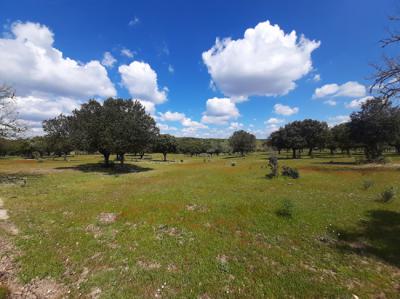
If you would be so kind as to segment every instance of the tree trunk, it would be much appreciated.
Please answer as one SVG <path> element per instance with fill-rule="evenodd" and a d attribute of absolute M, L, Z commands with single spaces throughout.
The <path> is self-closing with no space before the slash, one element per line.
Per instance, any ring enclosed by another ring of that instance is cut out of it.
<path fill-rule="evenodd" d="M 350 155 L 350 149 L 346 149 L 346 152 L 349 157 Z"/>
<path fill-rule="evenodd" d="M 143 151 L 140 155 L 140 159 L 143 159 L 144 153 Z"/>
<path fill-rule="evenodd" d="M 281 152 L 281 149 L 278 149 L 278 153 L 280 156 Z"/>
<path fill-rule="evenodd" d="M 121 166 L 122 165 L 124 165 L 124 154 L 119 154 L 119 158 Z"/>
<path fill-rule="evenodd" d="M 296 150 L 294 147 L 292 150 L 292 158 L 295 159 L 296 159 Z"/>
<path fill-rule="evenodd" d="M 308 154 L 310 156 L 312 156 L 313 150 L 312 146 L 311 148 L 310 146 Z"/>
<path fill-rule="evenodd" d="M 397 154 L 400 154 L 400 143 L 399 145 L 395 145 L 396 150 Z"/>
<path fill-rule="evenodd" d="M 330 154 L 333 155 L 334 155 L 334 149 L 330 149 Z"/>
<path fill-rule="evenodd" d="M 109 161 L 110 153 L 108 152 L 103 152 L 104 160 L 105 165 L 108 166 L 109 166 Z"/>
<path fill-rule="evenodd" d="M 167 153 L 163 153 L 164 161 L 167 161 Z"/>

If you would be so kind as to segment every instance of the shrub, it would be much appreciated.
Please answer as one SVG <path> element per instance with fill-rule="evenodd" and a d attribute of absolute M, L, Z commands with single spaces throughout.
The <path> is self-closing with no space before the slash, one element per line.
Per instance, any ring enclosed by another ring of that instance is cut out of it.
<path fill-rule="evenodd" d="M 278 160 L 276 156 L 273 156 L 269 158 L 269 161 L 268 166 L 270 167 L 271 171 L 271 173 L 267 176 L 271 178 L 279 176 L 278 175 Z"/>
<path fill-rule="evenodd" d="M 371 161 L 373 163 L 382 164 L 386 164 L 391 163 L 391 159 L 387 157 L 383 156 L 381 156 Z"/>
<path fill-rule="evenodd" d="M 364 180 L 363 183 L 363 188 L 364 190 L 368 190 L 370 188 L 374 185 L 374 181 L 370 180 Z"/>
<path fill-rule="evenodd" d="M 386 189 L 380 194 L 379 201 L 383 202 L 384 203 L 390 202 L 395 196 L 396 194 L 394 187 L 393 186 Z"/>
<path fill-rule="evenodd" d="M 360 165 L 365 163 L 365 160 L 363 158 L 357 157 L 354 159 L 354 161 L 356 165 Z"/>
<path fill-rule="evenodd" d="M 287 166 L 283 166 L 282 171 L 282 176 L 286 176 L 294 179 L 298 179 L 300 175 L 298 170 L 296 168 L 292 168 Z"/>
<path fill-rule="evenodd" d="M 293 213 L 294 206 L 291 200 L 287 199 L 284 199 L 282 203 L 280 208 L 276 211 L 276 214 L 281 217 L 285 217 L 290 218 L 292 217 Z"/>
<path fill-rule="evenodd" d="M 231 162 L 231 166 L 234 166 L 232 167 L 236 166 L 236 162 L 232 161 L 234 162 Z"/>
<path fill-rule="evenodd" d="M 34 151 L 32 154 L 33 159 L 36 159 L 37 160 L 41 158 L 41 156 L 39 152 L 38 151 Z"/>

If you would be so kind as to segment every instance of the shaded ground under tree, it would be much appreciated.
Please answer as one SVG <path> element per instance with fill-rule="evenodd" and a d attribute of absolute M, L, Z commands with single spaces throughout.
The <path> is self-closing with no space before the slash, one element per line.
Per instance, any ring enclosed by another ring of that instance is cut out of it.
<path fill-rule="evenodd" d="M 400 213 L 398 212 L 386 210 L 371 210 L 367 212 L 367 218 L 361 221 L 358 227 L 354 229 L 339 229 L 336 231 L 340 234 L 339 241 L 336 245 L 339 250 L 346 252 L 354 253 L 362 255 L 371 255 L 383 260 L 397 267 L 400 267 Z"/>
<path fill-rule="evenodd" d="M 89 173 L 90 172 L 97 172 L 110 175 L 120 174 L 135 173 L 148 171 L 153 170 L 152 168 L 144 167 L 128 163 L 123 165 L 117 164 L 113 164 L 107 165 L 99 163 L 86 163 L 88 164 L 83 164 L 71 166 L 63 167 L 58 167 L 55 169 L 62 170 L 75 170 Z"/>

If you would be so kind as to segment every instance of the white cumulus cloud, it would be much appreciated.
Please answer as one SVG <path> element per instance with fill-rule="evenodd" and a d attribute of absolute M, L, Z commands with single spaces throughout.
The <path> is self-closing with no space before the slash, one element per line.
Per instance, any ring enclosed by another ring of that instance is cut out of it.
<path fill-rule="evenodd" d="M 12 38 L 4 38 L 0 39 L 0 78 L 4 81 L 12 85 L 17 91 L 17 95 L 25 96 L 30 95 L 34 92 L 38 92 L 62 96 L 73 97 L 112 96 L 116 95 L 116 91 L 112 83 L 109 78 L 106 70 L 99 61 L 93 60 L 85 64 L 79 62 L 67 57 L 63 57 L 63 53 L 59 50 L 53 47 L 54 36 L 48 27 L 37 23 L 26 23 L 16 22 L 11 27 Z"/>
<path fill-rule="evenodd" d="M 130 26 L 134 26 L 140 23 L 140 19 L 139 18 L 135 16 L 133 19 L 128 22 L 129 27 Z"/>
<path fill-rule="evenodd" d="M 180 122 L 182 126 L 191 128 L 194 130 L 200 129 L 204 129 L 208 128 L 207 126 L 197 121 L 193 121 L 191 118 L 187 117 L 184 113 L 167 111 L 168 112 L 163 113 L 159 113 L 160 117 L 159 116 L 160 120 L 164 121 L 175 122 Z"/>
<path fill-rule="evenodd" d="M 324 103 L 330 106 L 336 106 L 337 104 L 337 102 L 335 100 L 329 99 L 325 101 L 324 102 Z"/>
<path fill-rule="evenodd" d="M 345 107 L 349 109 L 356 109 L 360 108 L 362 104 L 369 100 L 374 98 L 371 96 L 367 96 L 362 98 L 353 100 L 350 102 L 345 104 Z"/>
<path fill-rule="evenodd" d="M 322 87 L 316 88 L 313 97 L 314 99 L 328 97 L 348 97 L 353 98 L 358 97 L 362 97 L 366 95 L 366 87 L 363 85 L 355 81 L 350 81 L 340 85 L 335 83 L 323 85 Z"/>
<path fill-rule="evenodd" d="M 329 117 L 328 120 L 328 124 L 330 127 L 343 123 L 348 122 L 350 119 L 351 118 L 347 115 L 336 115 L 338 116 Z"/>
<path fill-rule="evenodd" d="M 321 81 L 321 77 L 320 74 L 315 74 L 313 77 L 313 81 L 316 82 L 317 82 Z"/>
<path fill-rule="evenodd" d="M 144 62 L 134 61 L 128 65 L 121 65 L 118 69 L 122 79 L 122 85 L 127 88 L 131 96 L 136 99 L 147 102 L 155 104 L 161 104 L 167 100 L 167 93 L 166 88 L 160 90 L 158 86 L 157 80 L 157 76 L 156 72 L 152 69 L 150 65 Z"/>
<path fill-rule="evenodd" d="M 229 98 L 219 98 L 213 97 L 215 98 L 208 99 L 206 103 L 206 111 L 203 113 L 202 122 L 205 123 L 220 125 L 225 124 L 229 121 L 233 119 L 237 119 L 240 115 L 239 111 L 236 106 L 234 102 Z"/>
<path fill-rule="evenodd" d="M 295 31 L 287 34 L 277 25 L 271 25 L 269 21 L 259 23 L 255 28 L 250 28 L 246 30 L 242 39 L 235 40 L 228 38 L 221 40 L 217 38 L 215 45 L 210 49 L 202 54 L 203 61 L 206 65 L 214 83 L 225 95 L 237 100 L 243 100 L 252 95 L 269 96 L 285 95 L 296 87 L 295 81 L 308 74 L 312 69 L 311 53 L 320 46 L 320 42 L 307 39 L 302 34 L 299 39 Z"/>
<path fill-rule="evenodd" d="M 108 76 L 106 68 L 96 59 L 85 63 L 80 62 L 64 55 L 60 50 L 54 47 L 54 33 L 46 26 L 38 23 L 26 22 L 15 22 L 10 27 L 10 31 L 0 39 L 0 76 L 1 80 L 12 86 L 16 91 L 16 103 L 21 121 L 31 127 L 34 134 L 41 132 L 40 124 L 43 119 L 54 117 L 61 113 L 70 113 L 72 109 L 78 107 L 81 100 L 85 100 L 91 97 L 108 97 L 116 95 L 116 89 Z"/>
<path fill-rule="evenodd" d="M 161 120 L 166 121 L 182 121 L 186 117 L 184 113 L 176 112 L 166 111 L 168 112 L 163 113 L 159 113 L 160 115 Z"/>
<path fill-rule="evenodd" d="M 264 133 L 266 135 L 262 138 L 268 137 L 271 133 L 278 130 L 285 122 L 285 120 L 283 119 L 271 117 L 263 123 L 266 125 L 266 129 Z"/>
<path fill-rule="evenodd" d="M 111 67 L 110 68 L 114 66 L 114 65 L 117 61 L 112 55 L 110 52 L 105 52 L 103 56 L 102 63 L 101 61 L 102 65 L 103 65 L 107 67 Z"/>
<path fill-rule="evenodd" d="M 281 124 L 285 121 L 282 119 L 277 118 L 271 117 L 273 118 L 270 118 L 264 122 L 267 125 L 276 125 Z"/>
<path fill-rule="evenodd" d="M 280 104 L 279 103 L 274 105 L 274 111 L 276 114 L 288 116 L 295 114 L 299 112 L 299 108 L 297 107 L 291 107 L 286 105 Z"/>
<path fill-rule="evenodd" d="M 130 50 L 126 48 L 122 48 L 121 51 L 121 55 L 124 56 L 129 57 L 127 58 L 132 58 L 134 55 L 134 53 Z"/>
<path fill-rule="evenodd" d="M 231 122 L 229 127 L 227 128 L 230 130 L 238 130 L 243 128 L 245 126 L 241 123 L 237 122 Z"/>

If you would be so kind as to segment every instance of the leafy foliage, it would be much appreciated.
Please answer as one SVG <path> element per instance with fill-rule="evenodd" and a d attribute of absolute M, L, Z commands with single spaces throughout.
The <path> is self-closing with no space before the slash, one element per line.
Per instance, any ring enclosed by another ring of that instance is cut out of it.
<path fill-rule="evenodd" d="M 71 131 L 70 127 L 71 123 L 71 117 L 66 116 L 61 114 L 55 118 L 43 121 L 43 129 L 46 134 L 46 141 L 50 151 L 54 152 L 60 155 L 64 154 L 65 157 L 69 152 L 73 150 L 73 146 L 72 141 L 70 137 Z"/>
<path fill-rule="evenodd" d="M 256 146 L 256 138 L 254 135 L 243 130 L 241 130 L 233 133 L 233 134 L 229 139 L 229 144 L 232 148 L 232 151 L 241 153 L 242 156 L 246 153 L 254 151 Z"/>
<path fill-rule="evenodd" d="M 362 184 L 363 189 L 366 190 L 370 189 L 374 184 L 374 181 L 372 180 L 364 180 Z"/>
<path fill-rule="evenodd" d="M 282 176 L 284 176 L 289 177 L 294 179 L 298 179 L 300 175 L 298 170 L 296 168 L 292 168 L 287 166 L 283 166 L 282 169 Z"/>
<path fill-rule="evenodd" d="M 268 166 L 270 167 L 271 171 L 271 172 L 268 176 L 272 178 L 274 177 L 278 177 L 278 171 L 279 169 L 278 164 L 278 160 L 276 156 L 273 156 L 269 158 L 269 161 Z"/>
<path fill-rule="evenodd" d="M 394 188 L 393 186 L 388 188 L 387 188 L 380 194 L 379 201 L 380 201 L 384 203 L 388 203 L 389 202 L 395 197 L 396 193 Z"/>
<path fill-rule="evenodd" d="M 167 159 L 167 154 L 170 153 L 175 153 L 177 150 L 177 142 L 175 137 L 171 135 L 165 134 L 161 134 L 163 135 L 159 135 L 155 142 L 154 149 L 152 149 L 156 152 L 159 152 L 163 154 L 164 160 L 165 162 Z"/>
<path fill-rule="evenodd" d="M 292 201 L 288 199 L 284 199 L 281 204 L 281 206 L 278 210 L 277 208 L 276 214 L 281 217 L 290 218 L 292 217 L 294 208 L 294 205 Z"/>
<path fill-rule="evenodd" d="M 399 136 L 400 132 L 400 107 L 394 107 L 389 99 L 379 98 L 374 98 L 364 103 L 361 108 L 361 111 L 352 113 L 350 125 L 351 138 L 360 143 L 364 148 L 365 155 L 367 160 L 373 162 L 381 157 L 384 149 L 392 140 Z"/>
<path fill-rule="evenodd" d="M 159 131 L 153 118 L 147 114 L 144 107 L 137 101 L 108 98 L 102 105 L 95 100 L 91 100 L 87 103 L 82 105 L 81 108 L 74 111 L 71 120 L 71 137 L 79 149 L 89 151 L 98 151 L 104 156 L 106 164 L 108 164 L 110 153 L 117 153 L 122 164 L 124 160 L 124 154 L 128 152 L 142 152 L 148 145 L 154 141 Z"/>

